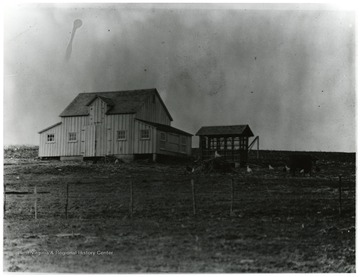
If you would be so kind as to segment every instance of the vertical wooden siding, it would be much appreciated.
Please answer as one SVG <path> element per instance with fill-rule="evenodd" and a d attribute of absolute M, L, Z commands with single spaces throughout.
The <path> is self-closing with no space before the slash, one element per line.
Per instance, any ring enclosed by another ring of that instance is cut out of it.
<path fill-rule="evenodd" d="M 92 125 L 83 126 L 82 133 L 83 134 L 82 139 L 82 145 L 81 150 L 82 148 L 81 154 L 86 157 L 92 157 L 96 156 L 95 144 L 96 136 L 96 127 L 94 124 Z"/>
<path fill-rule="evenodd" d="M 61 134 L 62 125 L 58 125 L 40 134 L 39 155 L 41 157 L 50 157 L 59 156 L 60 154 L 60 149 L 59 145 L 61 140 L 62 139 Z M 47 142 L 47 135 L 50 134 L 54 134 L 54 137 L 55 141 L 53 142 Z"/>
<path fill-rule="evenodd" d="M 122 114 L 120 115 L 106 115 L 106 132 L 107 137 L 106 142 L 107 154 L 112 154 L 116 155 L 117 154 L 122 155 L 133 154 L 134 127 L 134 114 Z M 121 130 L 125 130 L 126 140 L 117 140 L 117 131 Z"/>
<path fill-rule="evenodd" d="M 105 118 L 105 114 L 107 110 L 107 104 L 99 98 L 97 98 L 97 99 L 93 101 L 89 107 L 89 124 L 95 124 L 104 122 Z"/>
<path fill-rule="evenodd" d="M 43 157 L 62 156 L 77 156 L 82 155 L 81 150 L 81 142 L 82 126 L 87 125 L 88 120 L 88 116 L 81 116 L 79 117 L 66 117 L 62 118 L 62 124 L 55 127 L 44 132 L 40 134 L 40 139 L 39 156 Z M 47 134 L 51 133 L 55 133 L 55 143 L 47 143 Z M 69 132 L 76 132 L 76 141 L 73 142 L 69 142 Z"/>
<path fill-rule="evenodd" d="M 191 155 L 192 140 L 192 136 L 186 136 L 178 134 L 168 133 L 161 131 L 157 130 L 156 143 L 156 153 L 168 155 Z M 161 136 L 160 133 L 166 133 L 166 140 L 163 144 L 164 147 L 160 148 L 160 140 Z M 182 138 L 185 138 L 186 143 L 185 152 L 182 151 L 182 146 L 181 148 L 182 142 Z"/>
<path fill-rule="evenodd" d="M 103 124 L 95 124 L 87 126 L 84 126 L 84 129 L 91 128 L 94 126 L 94 134 L 90 131 L 86 132 L 85 141 L 86 139 L 85 147 L 87 150 L 86 156 L 124 155 L 132 154 L 132 143 L 134 135 L 133 132 L 133 126 L 134 114 L 124 114 L 120 115 L 106 115 Z M 126 140 L 117 140 L 117 131 L 121 130 L 125 131 L 126 136 Z M 94 151 L 90 150 L 94 147 Z M 96 142 L 96 148 L 95 145 L 95 140 Z"/>
<path fill-rule="evenodd" d="M 62 123 L 63 128 L 62 131 L 62 141 L 60 145 L 60 155 L 63 156 L 78 156 L 82 155 L 81 150 L 81 142 L 82 138 L 81 137 L 82 129 L 84 125 L 87 125 L 88 121 L 88 117 L 86 116 L 82 116 L 80 117 L 68 117 L 62 118 L 63 124 Z M 75 132 L 76 134 L 76 142 L 69 142 L 69 132 Z"/>
<path fill-rule="evenodd" d="M 96 136 L 95 145 L 95 150 L 96 156 L 103 156 L 107 155 L 107 148 L 106 150 L 107 144 L 107 136 L 106 125 L 104 124 L 95 124 L 95 132 Z"/>
<path fill-rule="evenodd" d="M 80 155 L 84 156 L 100 156 L 114 154 L 133 154 L 134 126 L 134 114 L 123 114 L 121 115 L 108 115 L 102 124 L 88 124 L 90 117 L 68 117 L 62 118 L 62 124 L 40 134 L 40 139 L 39 156 L 45 157 L 48 156 L 76 156 Z M 126 133 L 126 140 L 117 140 L 117 130 L 124 130 Z M 69 142 L 68 140 L 69 132 L 76 132 L 77 140 L 76 142 Z M 55 133 L 55 143 L 46 143 L 48 133 Z M 96 154 L 94 148 L 95 138 L 96 140 Z"/>
<path fill-rule="evenodd" d="M 101 156 L 114 154 L 127 155 L 125 154 L 155 153 L 157 148 L 156 143 L 156 129 L 151 126 L 133 119 L 137 118 L 166 125 L 170 125 L 171 121 L 159 98 L 155 95 L 150 95 L 140 110 L 137 114 L 106 115 L 107 108 L 107 104 L 100 99 L 97 99 L 90 105 L 89 116 L 69 117 L 62 118 L 62 124 L 48 130 L 40 135 L 40 143 L 39 156 Z M 140 139 L 140 129 L 150 129 L 150 139 L 146 140 Z M 50 144 L 46 143 L 47 133 L 54 133 L 56 142 Z M 117 131 L 124 130 L 126 134 L 126 140 L 117 140 Z M 69 142 L 69 132 L 75 132 L 77 140 L 74 142 Z M 96 139 L 96 151 L 93 147 Z M 95 125 L 97 127 L 89 127 L 91 125 Z"/>
<path fill-rule="evenodd" d="M 135 120 L 134 133 L 134 154 L 148 154 L 155 153 L 156 147 L 156 130 L 154 127 L 139 121 Z M 150 139 L 140 139 L 140 136 L 141 130 L 149 130 L 150 132 Z"/>
<path fill-rule="evenodd" d="M 158 123 L 167 125 L 171 125 L 171 121 L 164 107 L 161 103 L 159 98 L 158 98 L 156 94 L 152 94 L 146 99 L 143 105 L 139 111 L 137 112 L 136 117 L 137 119 L 141 119 L 147 121 Z"/>

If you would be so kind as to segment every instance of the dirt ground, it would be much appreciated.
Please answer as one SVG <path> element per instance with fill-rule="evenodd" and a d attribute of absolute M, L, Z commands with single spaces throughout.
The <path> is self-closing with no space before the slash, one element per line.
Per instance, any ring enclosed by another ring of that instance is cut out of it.
<path fill-rule="evenodd" d="M 253 172 L 248 174 L 243 167 L 232 174 L 190 174 L 185 170 L 187 162 L 155 163 L 144 161 L 117 164 L 107 163 L 41 161 L 29 156 L 14 155 L 5 152 L 4 166 L 5 202 L 6 212 L 4 222 L 4 270 L 14 272 L 76 272 L 121 273 L 144 272 L 192 273 L 263 272 L 355 272 L 355 154 L 320 154 L 319 163 L 321 170 L 312 176 L 291 176 L 283 170 L 281 159 L 283 153 L 263 152 L 260 160 L 253 159 L 249 162 Z M 341 215 L 339 211 L 339 175 L 342 175 L 341 186 Z M 274 170 L 269 170 L 268 163 L 272 163 Z M 64 212 L 67 205 L 67 220 Z M 37 216 L 35 220 L 35 201 Z"/>

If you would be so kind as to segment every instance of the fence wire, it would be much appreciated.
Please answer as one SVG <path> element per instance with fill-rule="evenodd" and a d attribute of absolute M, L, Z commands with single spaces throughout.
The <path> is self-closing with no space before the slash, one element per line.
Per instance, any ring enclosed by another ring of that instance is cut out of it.
<path fill-rule="evenodd" d="M 333 215 L 339 213 L 339 178 L 259 178 L 248 176 L 225 176 L 221 175 L 201 176 L 187 176 L 175 180 L 171 175 L 161 174 L 150 178 L 143 176 L 125 176 L 121 178 L 97 178 L 73 180 L 65 179 L 50 180 L 46 182 L 41 182 L 28 180 L 26 185 L 15 189 L 11 185 L 6 187 L 5 202 L 6 218 L 23 219 L 35 218 L 35 205 L 38 218 L 65 218 L 67 212 L 68 218 L 91 219 L 104 218 L 143 217 L 149 218 L 153 217 L 162 219 L 178 217 L 199 216 L 219 217 L 228 216 L 266 216 L 270 218 L 275 218 L 279 216 L 294 216 Z M 343 176 L 341 182 L 341 213 L 354 215 L 355 211 L 355 178 Z M 194 188 L 192 188 L 191 179 L 193 179 Z M 34 194 L 35 185 L 37 194 Z M 68 184 L 68 195 L 66 191 Z"/>

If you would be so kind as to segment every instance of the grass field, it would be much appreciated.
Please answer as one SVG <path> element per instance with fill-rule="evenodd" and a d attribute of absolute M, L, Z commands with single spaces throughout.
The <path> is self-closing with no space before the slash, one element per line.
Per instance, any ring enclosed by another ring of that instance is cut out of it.
<path fill-rule="evenodd" d="M 185 170 L 186 162 L 152 163 L 144 161 L 120 164 L 48 161 L 36 160 L 36 149 L 16 147 L 16 150 L 5 149 L 4 170 L 4 180 L 6 188 L 6 216 L 4 222 L 4 270 L 26 272 L 119 272 L 186 272 L 355 272 L 355 154 L 337 153 L 316 153 L 321 170 L 311 177 L 298 176 L 292 177 L 281 169 L 288 152 L 261 151 L 260 160 L 253 159 L 249 162 L 254 172 L 248 175 L 243 167 L 233 174 L 188 174 Z M 339 175 L 342 175 L 342 209 L 339 215 Z M 190 179 L 194 179 L 196 215 L 193 208 L 193 192 Z M 64 216 L 68 186 L 68 219 Z M 37 219 L 35 219 L 35 185 L 37 193 Z M 276 168 L 270 171 L 267 164 L 271 164 Z M 134 209 L 131 215 L 130 206 Z"/>

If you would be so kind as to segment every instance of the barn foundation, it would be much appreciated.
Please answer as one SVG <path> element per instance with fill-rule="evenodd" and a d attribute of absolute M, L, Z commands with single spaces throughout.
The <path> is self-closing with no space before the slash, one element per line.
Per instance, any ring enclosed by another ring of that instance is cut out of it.
<path fill-rule="evenodd" d="M 83 161 L 83 156 L 61 156 L 60 159 L 60 161 Z"/>

